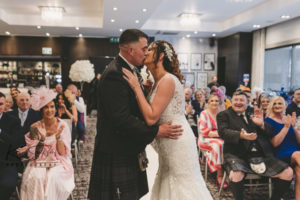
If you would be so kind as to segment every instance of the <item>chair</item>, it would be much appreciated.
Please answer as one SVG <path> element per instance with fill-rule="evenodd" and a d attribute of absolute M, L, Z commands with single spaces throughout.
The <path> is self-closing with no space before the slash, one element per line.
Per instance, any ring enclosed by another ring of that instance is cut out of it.
<path fill-rule="evenodd" d="M 255 187 L 261 186 L 268 185 L 269 193 L 269 198 L 271 198 L 272 194 L 272 179 L 270 176 L 268 179 L 268 183 L 253 183 L 254 180 L 258 181 L 262 179 L 262 176 L 260 176 L 256 174 L 246 174 L 245 180 L 249 180 L 249 183 L 245 183 L 244 186 L 250 186 L 250 188 Z M 225 169 L 224 172 L 224 173 L 220 189 L 219 190 L 219 196 L 221 196 L 222 189 L 226 179 L 227 174 Z"/>
<path fill-rule="evenodd" d="M 207 181 L 208 167 L 208 158 L 207 160 L 206 156 L 209 151 L 208 149 L 202 148 L 199 146 L 199 155 L 202 155 L 202 159 L 203 161 L 205 157 L 205 173 L 204 178 L 205 176 L 205 182 Z"/>

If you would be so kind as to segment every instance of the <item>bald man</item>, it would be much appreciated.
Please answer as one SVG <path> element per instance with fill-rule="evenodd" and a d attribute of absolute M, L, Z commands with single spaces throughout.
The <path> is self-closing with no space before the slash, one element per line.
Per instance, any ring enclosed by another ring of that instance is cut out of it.
<path fill-rule="evenodd" d="M 31 104 L 30 99 L 30 95 L 27 93 L 23 92 L 19 94 L 17 98 L 17 104 L 18 108 L 8 113 L 9 114 L 15 117 L 20 119 L 21 123 L 21 131 L 22 135 L 24 135 L 28 132 L 31 125 L 37 121 L 41 120 L 41 116 L 40 112 L 34 111 L 34 110 L 30 108 Z M 25 146 L 25 138 L 23 137 L 22 145 L 23 143 Z"/>

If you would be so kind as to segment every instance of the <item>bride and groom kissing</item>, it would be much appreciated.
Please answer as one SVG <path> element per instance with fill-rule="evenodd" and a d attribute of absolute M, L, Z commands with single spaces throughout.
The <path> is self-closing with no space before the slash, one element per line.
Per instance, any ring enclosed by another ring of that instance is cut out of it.
<path fill-rule="evenodd" d="M 148 36 L 140 30 L 134 29 L 128 29 L 121 34 L 119 42 L 120 53 L 107 67 L 100 80 L 97 91 L 98 99 L 98 113 L 97 130 L 89 190 L 89 199 L 94 200 L 110 200 L 114 199 L 129 200 L 135 200 L 139 199 L 148 192 L 148 186 L 145 166 L 147 162 L 144 155 L 146 145 L 152 143 L 159 156 L 159 167 L 152 190 L 151 200 L 181 200 L 185 199 L 194 200 L 203 199 L 208 200 L 212 198 L 201 175 L 195 139 L 194 135 L 184 115 L 185 108 L 184 93 L 181 82 L 183 77 L 180 71 L 177 56 L 171 44 L 165 41 L 155 41 L 148 46 Z M 136 67 L 147 65 L 154 78 L 155 82 L 147 98 L 141 83 L 141 77 Z"/>

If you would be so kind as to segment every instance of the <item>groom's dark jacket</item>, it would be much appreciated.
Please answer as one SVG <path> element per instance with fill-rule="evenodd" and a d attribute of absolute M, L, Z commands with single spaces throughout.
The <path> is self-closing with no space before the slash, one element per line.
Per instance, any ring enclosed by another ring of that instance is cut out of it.
<path fill-rule="evenodd" d="M 121 194 L 121 199 L 136 199 L 148 192 L 147 180 L 146 173 L 139 171 L 137 155 L 144 150 L 147 144 L 151 143 L 158 131 L 158 126 L 147 126 L 144 121 L 143 117 L 141 113 L 134 93 L 124 78 L 123 79 L 122 67 L 132 71 L 128 64 L 119 56 L 108 65 L 108 66 L 102 75 L 97 89 L 98 101 L 98 110 L 97 133 L 95 141 L 95 146 L 89 194 L 90 199 L 119 199 L 114 194 L 119 187 Z M 118 171 L 118 177 L 114 177 L 115 171 Z M 107 173 L 111 173 L 109 179 Z"/>

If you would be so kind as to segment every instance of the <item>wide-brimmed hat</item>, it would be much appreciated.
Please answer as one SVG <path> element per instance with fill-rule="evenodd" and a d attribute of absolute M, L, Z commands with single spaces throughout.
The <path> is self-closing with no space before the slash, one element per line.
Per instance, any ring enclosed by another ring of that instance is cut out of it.
<path fill-rule="evenodd" d="M 52 90 L 49 89 L 44 86 L 39 87 L 41 88 L 33 89 L 31 91 L 32 95 L 31 96 L 32 109 L 36 110 L 37 111 L 39 110 L 46 105 L 51 101 L 56 98 L 57 94 L 57 93 Z"/>

